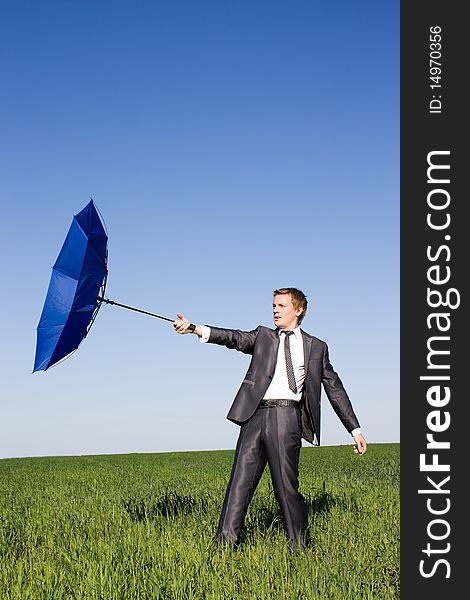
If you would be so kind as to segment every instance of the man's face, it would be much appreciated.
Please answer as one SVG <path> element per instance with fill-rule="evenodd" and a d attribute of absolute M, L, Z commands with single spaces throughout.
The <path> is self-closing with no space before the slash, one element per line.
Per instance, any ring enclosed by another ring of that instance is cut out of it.
<path fill-rule="evenodd" d="M 275 326 L 281 329 L 289 329 L 291 330 L 297 327 L 299 323 L 298 318 L 302 312 L 301 308 L 295 310 L 290 294 L 282 294 L 274 296 L 273 303 L 273 317 Z"/>

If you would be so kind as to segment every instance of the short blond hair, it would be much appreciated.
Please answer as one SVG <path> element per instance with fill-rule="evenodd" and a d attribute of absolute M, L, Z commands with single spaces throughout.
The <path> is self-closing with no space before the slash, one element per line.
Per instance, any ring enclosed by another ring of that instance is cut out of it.
<path fill-rule="evenodd" d="M 299 325 L 301 323 L 306 313 L 308 301 L 306 295 L 300 290 L 296 288 L 290 287 L 285 287 L 274 290 L 273 295 L 274 296 L 286 294 L 290 295 L 293 305 L 295 309 L 302 309 L 302 312 L 298 318 Z"/>

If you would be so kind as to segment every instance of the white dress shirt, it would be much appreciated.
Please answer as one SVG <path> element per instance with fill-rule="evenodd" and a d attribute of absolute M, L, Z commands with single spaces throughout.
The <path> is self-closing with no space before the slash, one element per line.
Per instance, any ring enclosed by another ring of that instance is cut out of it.
<path fill-rule="evenodd" d="M 305 367 L 303 343 L 300 327 L 296 327 L 290 337 L 290 350 L 297 390 L 296 394 L 289 388 L 287 374 L 285 356 L 285 342 L 287 337 L 282 329 L 279 333 L 280 340 L 275 371 L 273 378 L 269 386 L 264 395 L 264 399 L 286 399 L 300 401 L 302 396 L 303 385 L 305 380 Z"/>

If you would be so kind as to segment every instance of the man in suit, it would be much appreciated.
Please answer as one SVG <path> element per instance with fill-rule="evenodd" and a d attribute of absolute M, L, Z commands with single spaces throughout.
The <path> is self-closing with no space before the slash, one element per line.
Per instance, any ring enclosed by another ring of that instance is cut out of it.
<path fill-rule="evenodd" d="M 330 363 L 327 344 L 302 330 L 300 324 L 307 310 L 307 297 L 297 288 L 280 288 L 273 292 L 273 314 L 275 329 L 259 326 L 250 332 L 205 326 L 192 326 L 188 320 L 180 314 L 174 324 L 176 332 L 183 334 L 194 332 L 202 342 L 214 343 L 252 355 L 247 373 L 226 417 L 241 426 L 231 474 L 220 517 L 216 538 L 220 545 L 235 544 L 239 539 L 248 506 L 267 463 L 270 469 L 275 496 L 280 506 L 287 534 L 292 547 L 305 546 L 308 542 L 307 505 L 298 490 L 298 468 L 302 437 L 314 445 L 320 444 L 320 405 L 321 383 L 333 408 L 345 427 L 355 440 L 355 452 L 360 455 L 366 452 L 367 446 L 351 403 L 339 377 Z"/>

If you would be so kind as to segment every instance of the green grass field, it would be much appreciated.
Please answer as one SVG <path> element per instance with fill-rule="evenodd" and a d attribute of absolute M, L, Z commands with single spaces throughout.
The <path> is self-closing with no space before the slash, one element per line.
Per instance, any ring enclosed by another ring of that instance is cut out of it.
<path fill-rule="evenodd" d="M 184 600 L 265 599 L 295 600 L 367 598 L 376 599 L 399 599 L 399 444 L 371 444 L 365 457 L 357 457 L 350 446 L 302 448 L 300 471 L 301 491 L 308 502 L 312 548 L 291 552 L 283 530 L 267 469 L 264 474 L 246 517 L 244 539 L 240 546 L 219 556 L 213 550 L 212 541 L 231 467 L 233 451 L 62 457 L 0 460 L 0 598 L 4 600 L 101 599 L 105 600 L 158 599 Z"/>

